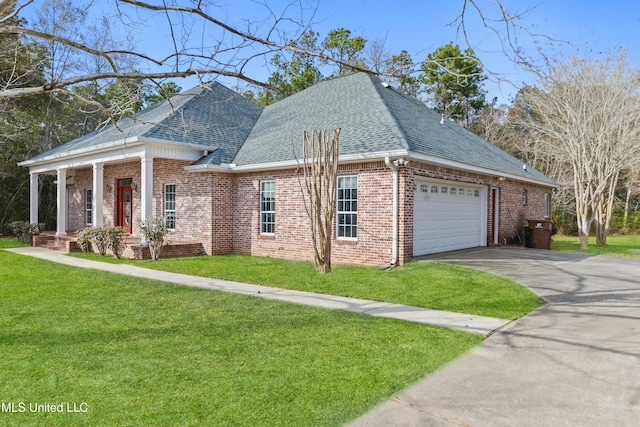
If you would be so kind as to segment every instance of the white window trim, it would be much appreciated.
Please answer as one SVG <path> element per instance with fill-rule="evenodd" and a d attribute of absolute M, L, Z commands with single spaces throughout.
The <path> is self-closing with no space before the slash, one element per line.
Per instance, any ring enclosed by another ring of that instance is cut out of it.
<path fill-rule="evenodd" d="M 355 189 L 358 190 L 358 175 L 343 175 L 337 177 L 336 180 L 336 226 L 335 235 L 337 240 L 343 240 L 356 241 L 358 233 L 358 219 L 357 221 L 358 210 L 352 211 L 342 211 L 338 210 L 339 204 L 339 180 L 343 178 L 356 178 L 356 185 Z M 339 236 L 340 232 L 339 217 L 340 214 L 356 214 L 355 230 L 356 228 L 356 237 L 344 236 Z M 358 202 L 358 197 L 357 195 L 355 201 Z"/>
<path fill-rule="evenodd" d="M 90 226 L 94 225 L 93 224 L 93 214 L 94 216 L 93 207 L 93 189 L 86 189 L 85 192 L 85 225 Z M 87 221 L 89 217 L 89 213 L 91 217 L 91 221 Z"/>
<path fill-rule="evenodd" d="M 275 180 L 260 180 L 260 196 L 259 201 L 260 205 L 259 214 L 260 215 L 259 222 L 259 229 L 261 235 L 271 236 L 275 236 L 276 213 L 275 209 L 276 199 Z M 263 188 L 263 184 L 272 183 L 273 185 L 273 210 L 263 210 L 263 194 L 266 194 Z M 263 214 L 273 214 L 272 230 L 271 232 L 263 231 L 263 227 L 266 223 L 263 220 Z"/>
<path fill-rule="evenodd" d="M 552 197 L 551 193 L 545 193 L 544 211 L 545 209 L 544 216 L 546 218 L 551 218 L 552 216 Z"/>
<path fill-rule="evenodd" d="M 168 217 L 167 213 L 173 213 L 173 222 L 174 228 L 167 227 L 168 230 L 175 231 L 175 227 L 177 223 L 177 215 L 176 211 L 177 199 L 177 185 L 174 183 L 169 183 L 164 185 L 163 198 L 163 209 L 165 220 L 165 224 L 166 226 Z M 173 199 L 174 209 L 167 209 L 167 187 L 173 186 Z"/>

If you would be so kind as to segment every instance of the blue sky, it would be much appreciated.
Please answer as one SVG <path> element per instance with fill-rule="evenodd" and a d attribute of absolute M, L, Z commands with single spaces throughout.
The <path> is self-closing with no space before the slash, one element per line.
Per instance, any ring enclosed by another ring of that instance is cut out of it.
<path fill-rule="evenodd" d="M 640 62 L 640 2 L 633 0 L 597 1 L 592 0 L 501 0 L 510 13 L 521 13 L 528 11 L 518 22 L 523 29 L 518 35 L 518 42 L 526 54 L 535 55 L 536 49 L 541 48 L 547 56 L 595 55 L 619 48 L 628 49 L 634 62 Z M 459 38 L 455 28 L 449 25 L 460 13 L 464 0 L 320 0 L 320 4 L 313 21 L 313 29 L 320 34 L 321 39 L 332 29 L 343 27 L 368 40 L 384 40 L 386 48 L 394 55 L 404 49 L 410 53 L 414 60 L 422 59 L 437 48 L 452 41 L 465 47 L 465 41 Z M 498 36 L 484 28 L 473 11 L 469 11 L 468 39 L 472 47 L 485 65 L 491 77 L 485 84 L 489 99 L 497 96 L 500 103 L 508 103 L 523 83 L 532 83 L 534 78 L 512 63 L 500 50 L 500 40 L 504 35 Z M 263 7 L 250 2 L 228 0 L 227 12 L 232 20 L 251 19 L 262 15 Z M 495 16 L 497 11 L 495 0 L 478 0 L 487 16 Z M 267 0 L 268 5 L 275 10 L 282 10 L 291 0 Z M 541 34 L 547 37 L 532 37 L 526 33 Z M 304 3 L 312 0 L 298 0 Z"/>
<path fill-rule="evenodd" d="M 628 49 L 634 62 L 640 61 L 640 3 L 636 0 L 616 0 L 612 1 L 590 0 L 503 0 L 503 4 L 512 12 L 523 12 L 538 5 L 519 21 L 520 25 L 531 33 L 543 34 L 557 41 L 552 42 L 543 38 L 533 39 L 523 32 L 519 35 L 519 42 L 526 52 L 533 54 L 538 45 L 549 55 L 594 55 L 621 47 Z M 385 39 L 387 46 L 394 54 L 405 48 L 415 59 L 422 58 L 440 46 L 453 41 L 463 46 L 464 40 L 457 39 L 455 28 L 447 26 L 460 12 L 463 0 L 322 0 L 317 16 L 324 19 L 317 28 L 324 34 L 330 29 L 343 26 L 368 39 Z M 498 37 L 482 27 L 477 20 L 472 19 L 468 36 L 472 46 L 489 71 L 500 75 L 502 82 L 498 84 L 496 77 L 485 84 L 490 97 L 496 96 L 505 103 L 514 95 L 522 82 L 532 82 L 534 78 L 515 66 L 500 52 L 500 42 Z M 496 10 L 494 0 L 479 0 L 483 4 L 488 5 L 487 14 L 494 14 Z"/>
<path fill-rule="evenodd" d="M 536 7 L 524 16 L 518 23 L 529 32 L 540 34 L 561 42 L 552 42 L 544 38 L 532 38 L 524 31 L 519 32 L 518 43 L 527 55 L 534 55 L 537 46 L 550 56 L 579 54 L 591 56 L 621 47 L 629 50 L 633 61 L 640 63 L 640 2 L 636 0 L 501 0 L 512 14 Z M 452 41 L 465 47 L 465 42 L 457 37 L 455 28 L 446 25 L 459 15 L 464 0 L 320 0 L 319 7 L 313 19 L 313 29 L 320 34 L 320 40 L 332 29 L 343 27 L 368 40 L 384 40 L 387 50 L 394 55 L 404 49 L 408 51 L 416 62 L 437 48 Z M 500 50 L 500 37 L 484 28 L 473 11 L 469 11 L 468 36 L 471 46 L 492 76 L 485 84 L 489 99 L 495 96 L 502 102 L 509 102 L 523 82 L 532 83 L 534 78 L 511 63 Z M 246 21 L 257 22 L 265 17 L 265 3 L 276 12 L 294 3 L 313 4 L 315 0 L 214 0 L 216 17 L 241 26 Z M 166 22 L 162 15 L 160 25 L 150 22 L 145 27 L 133 28 L 138 45 L 145 52 L 159 57 L 171 47 L 169 36 L 161 32 L 166 29 Z M 496 16 L 496 0 L 478 0 L 487 16 Z M 263 61 L 255 64 L 250 72 L 264 80 L 269 73 Z M 92 7 L 99 7 L 107 14 L 114 14 L 112 2 L 95 1 Z M 188 44 L 201 44 L 201 35 L 195 28 Z M 197 84 L 195 78 L 177 82 L 185 89 Z"/>

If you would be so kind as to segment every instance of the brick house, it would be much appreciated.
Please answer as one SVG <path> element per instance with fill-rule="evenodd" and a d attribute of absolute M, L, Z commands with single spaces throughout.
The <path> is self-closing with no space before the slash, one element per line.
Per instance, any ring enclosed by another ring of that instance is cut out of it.
<path fill-rule="evenodd" d="M 137 237 L 141 218 L 164 217 L 171 231 L 171 239 L 197 243 L 200 251 L 207 254 L 237 253 L 307 260 L 313 258 L 307 219 L 302 202 L 293 148 L 301 153 L 302 131 L 340 128 L 340 160 L 332 258 L 334 262 L 376 265 L 401 264 L 419 255 L 479 246 L 506 244 L 515 240 L 525 220 L 551 216 L 551 197 L 554 181 L 456 124 L 444 119 L 420 102 L 402 94 L 374 76 L 363 73 L 327 80 L 263 109 L 216 82 L 189 91 L 139 113 L 135 121 L 127 118 L 119 122 L 119 129 L 111 125 L 20 163 L 31 170 L 31 223 L 38 220 L 38 175 L 57 174 L 58 189 L 56 236 L 62 236 L 87 226 L 120 225 Z"/>

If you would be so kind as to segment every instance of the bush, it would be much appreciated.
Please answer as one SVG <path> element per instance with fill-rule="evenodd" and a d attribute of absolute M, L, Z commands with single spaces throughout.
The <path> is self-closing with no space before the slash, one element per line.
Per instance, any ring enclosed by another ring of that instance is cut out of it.
<path fill-rule="evenodd" d="M 105 227 L 107 236 L 107 246 L 112 252 L 115 258 L 119 258 L 124 248 L 123 242 L 124 238 L 125 230 L 121 227 Z"/>
<path fill-rule="evenodd" d="M 140 226 L 142 235 L 149 247 L 152 260 L 156 261 L 160 256 L 162 249 L 166 242 L 166 238 L 167 230 L 165 222 L 163 218 L 154 218 L 150 223 L 146 223 L 143 221 Z"/>
<path fill-rule="evenodd" d="M 91 228 L 86 228 L 77 233 L 78 245 L 83 252 L 88 252 L 92 247 L 93 242 L 101 255 L 104 256 L 108 250 L 111 250 L 115 258 L 119 258 L 124 248 L 123 242 L 124 230 L 122 227 L 117 227 L 107 226 L 105 227 Z"/>
<path fill-rule="evenodd" d="M 574 212 L 570 212 L 565 210 L 556 209 L 553 213 L 553 221 L 559 232 L 564 235 L 571 236 L 578 236 L 578 229 L 576 216 Z"/>
<path fill-rule="evenodd" d="M 84 252 L 89 252 L 92 248 L 92 238 L 93 228 L 89 227 L 77 232 L 77 244 L 80 249 Z"/>
<path fill-rule="evenodd" d="M 31 224 L 25 221 L 16 221 L 9 224 L 9 227 L 12 233 L 20 242 L 28 244 L 33 244 L 33 235 L 39 235 L 45 224 Z"/>

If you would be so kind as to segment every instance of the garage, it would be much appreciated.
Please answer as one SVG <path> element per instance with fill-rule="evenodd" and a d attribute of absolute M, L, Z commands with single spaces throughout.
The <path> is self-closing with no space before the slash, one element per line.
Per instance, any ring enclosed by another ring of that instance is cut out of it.
<path fill-rule="evenodd" d="M 415 180 L 413 256 L 415 256 L 461 249 L 482 246 L 486 246 L 486 234 L 487 212 L 486 206 L 487 190 L 485 186 L 476 186 L 454 182 L 431 180 Z"/>

